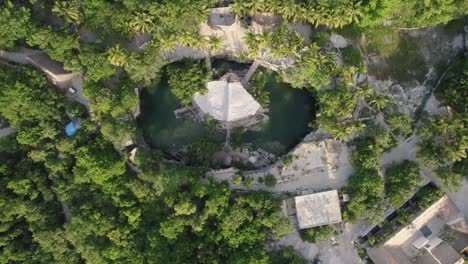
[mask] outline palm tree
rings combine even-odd
[[[347,8],[348,18],[348,23],[352,23],[354,20],[355,24],[359,22],[359,18],[363,15],[361,11],[360,12],[361,6],[361,2],[357,2],[359,3],[352,4],[352,8],[348,9]]]
[[[280,1],[278,0],[274,0],[270,2],[266,7],[266,11],[267,11],[273,14],[278,14],[280,6]]]
[[[78,24],[81,22],[80,19],[81,18],[80,7],[79,3],[78,3],[74,1],[56,1],[53,6],[52,11],[58,14],[58,16],[62,17],[67,23],[74,23]]]
[[[217,52],[222,50],[224,46],[223,41],[223,39],[214,35],[211,35],[206,41],[208,45],[207,46],[205,60],[207,68],[207,70],[210,72],[212,70],[211,63],[211,52]]]
[[[250,31],[249,32],[248,31],[244,37],[244,40],[248,47],[249,51],[249,57],[257,57],[260,52],[261,48],[262,40],[260,39],[261,35],[255,34],[254,32]]]
[[[178,39],[178,43],[182,46],[191,46],[194,42],[194,37],[191,32],[183,31]]]
[[[200,50],[206,46],[207,42],[207,41],[204,37],[199,34],[197,34],[193,36],[192,41],[193,42],[188,45],[190,46],[197,50]]]
[[[250,9],[250,14],[254,14],[258,12],[261,12],[266,10],[265,3],[266,5],[265,0],[253,0],[249,3]]]
[[[367,86],[363,86],[365,87],[359,87],[355,90],[355,94],[360,98],[364,100],[371,98],[371,97],[374,93],[373,89]]]
[[[128,65],[129,57],[127,53],[127,51],[122,48],[121,48],[119,44],[117,44],[117,45],[107,51],[108,60],[111,64],[115,66],[124,67]]]
[[[235,14],[240,17],[246,13],[247,8],[245,4],[246,3],[241,0],[236,0],[235,2],[230,5],[229,4],[230,11],[234,13]]]
[[[160,39],[160,42],[162,46],[163,50],[168,51],[174,51],[178,43],[176,37],[172,34]]]
[[[133,32],[139,33],[141,32],[142,33],[149,32],[152,28],[154,24],[153,22],[154,18],[155,17],[151,15],[143,12],[136,12],[129,23],[129,25]]]
[[[223,38],[213,35],[209,37],[207,41],[211,52],[218,52],[222,50],[223,50],[224,46]]]
[[[387,105],[393,103],[393,102],[389,97],[382,95],[376,95],[369,103],[369,104],[375,107],[379,111],[383,110]]]
[[[282,3],[278,10],[278,11],[285,20],[290,20],[294,17],[299,15],[301,14],[297,13],[296,4],[292,1],[286,1]]]

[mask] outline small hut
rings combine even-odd
[[[247,120],[255,116],[261,108],[260,104],[250,95],[239,81],[230,82],[227,80],[219,80],[206,83],[207,91],[205,94],[196,93],[193,100],[195,105],[204,115],[208,115],[224,124],[231,124],[231,128],[237,126],[236,124],[243,124],[242,120]]]

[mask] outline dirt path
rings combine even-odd
[[[4,128],[0,129],[0,137],[4,137],[14,133],[18,131],[15,128],[7,127],[8,128]]]
[[[79,103],[85,106],[88,112],[90,109],[90,103],[88,99],[83,95],[83,78],[82,74],[73,74],[69,73],[58,76],[51,76],[48,68],[38,68],[50,78],[55,79],[54,85],[63,91],[66,97]],[[52,63],[47,62],[35,65],[32,65],[29,56],[37,55],[46,53],[45,51],[28,49],[26,48],[22,48],[17,52],[12,52],[0,50],[0,59],[6,60],[12,62],[20,64],[26,64],[38,67],[37,65],[52,65],[58,63],[49,59],[47,55],[41,60],[50,60]],[[77,91],[74,93],[70,93],[67,88],[71,86]]]

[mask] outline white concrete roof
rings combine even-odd
[[[206,84],[208,91],[204,94],[196,93],[194,96],[194,101],[203,112],[210,115],[216,119],[222,121],[235,121],[255,114],[259,110],[260,105],[244,88],[240,82],[228,82],[224,80],[212,81]]]
[[[313,227],[330,224],[338,223],[342,221],[338,192],[334,190],[329,191],[300,196],[295,197],[296,208],[299,227],[301,229]]]

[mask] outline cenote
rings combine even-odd
[[[275,72],[260,68],[268,77],[265,87],[270,93],[269,119],[258,125],[255,130],[248,130],[239,135],[239,130],[234,130],[231,137],[238,137],[242,143],[252,143],[254,148],[259,147],[277,155],[283,154],[298,143],[310,131],[309,124],[315,118],[314,99],[308,91],[294,88],[287,84],[282,83]],[[174,111],[181,106],[169,89],[166,75],[164,72],[161,80],[155,89],[144,89],[141,94],[141,113],[138,123],[142,129],[146,141],[153,147],[162,148],[173,146],[177,147],[191,143],[195,139],[209,136],[219,142],[223,142],[225,137],[224,131],[214,131],[210,126],[187,119],[176,119]],[[250,66],[219,60],[215,60],[213,66],[221,71],[228,69],[241,69]]]

